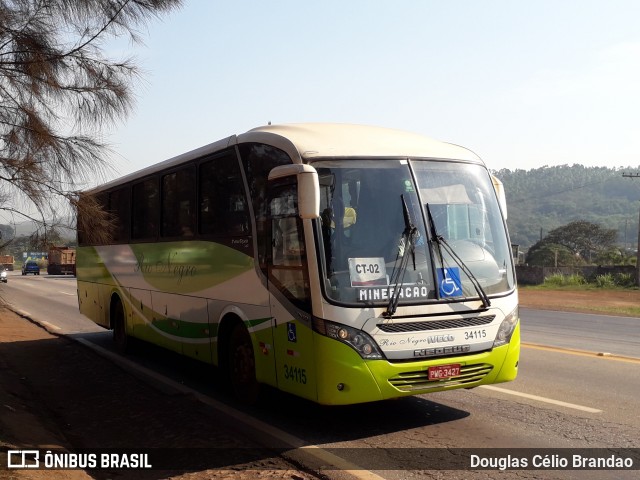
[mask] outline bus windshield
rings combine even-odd
[[[352,306],[374,305],[384,306],[394,301],[400,305],[407,305],[443,301],[462,301],[506,292],[514,288],[515,280],[506,228],[488,171],[482,165],[447,161],[393,159],[373,160],[344,159],[316,161],[313,165],[318,172],[321,190],[321,210],[319,244],[325,293],[329,301]]]

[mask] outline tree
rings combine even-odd
[[[96,202],[80,201],[76,191],[82,183],[105,175],[109,167],[104,155],[110,150],[101,135],[102,128],[126,117],[133,105],[132,86],[140,75],[133,59],[111,59],[103,51],[104,42],[113,37],[125,35],[135,42],[139,40],[136,29],[144,25],[150,19],[180,6],[180,0],[0,0],[0,210],[13,217],[17,216],[35,221],[45,232],[60,219],[59,213],[70,202],[74,208],[88,210],[95,224],[82,226],[88,235],[100,233],[109,222],[109,216]]]
[[[551,266],[555,267],[566,266],[577,266],[584,263],[582,259],[571,251],[566,246],[545,242],[544,240],[532,246],[527,253],[526,262],[528,265],[541,266]]]
[[[3,243],[13,238],[15,234],[15,232],[14,228],[9,225],[4,224],[0,224],[0,243]]]
[[[539,242],[532,246],[527,256],[527,263],[531,259],[536,252],[543,251],[543,248],[549,251],[553,251],[553,246],[561,246],[574,257],[583,259],[583,261],[589,262],[598,257],[601,253],[609,251],[614,248],[617,237],[617,230],[613,229],[606,229],[596,224],[583,220],[572,222],[566,225],[553,230]],[[574,260],[570,265],[576,264]]]
[[[608,249],[600,251],[595,259],[596,263],[599,265],[625,265],[630,264],[630,257],[622,250],[619,248],[613,247]]]
[[[617,230],[603,228],[597,224],[582,220],[578,220],[553,230],[548,234],[545,240],[550,243],[555,243],[566,246],[573,252],[582,256],[585,260],[590,261],[593,257],[601,252],[609,249],[614,246],[617,238]]]

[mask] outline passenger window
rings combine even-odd
[[[227,153],[200,164],[199,176],[199,208],[200,216],[199,233],[205,235],[237,236],[238,235],[249,235],[249,224],[247,204],[238,161],[235,155]]]
[[[163,237],[193,237],[195,229],[195,189],[196,185],[195,176],[195,168],[188,167],[184,169],[162,176],[162,226],[161,233]]]
[[[129,209],[130,205],[129,198],[129,192],[128,188],[123,188],[109,193],[109,211],[112,216],[114,227],[112,239],[113,243],[126,243],[129,239],[129,218],[130,220]]]
[[[159,184],[157,178],[151,178],[132,186],[132,240],[152,240],[156,239],[158,234],[160,206]]]

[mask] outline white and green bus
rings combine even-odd
[[[255,398],[262,383],[322,404],[350,404],[509,381],[517,376],[520,346],[517,287],[506,223],[506,207],[501,183],[491,176],[483,162],[468,149],[405,132],[374,127],[322,124],[263,126],[184,154],[84,193],[102,204],[115,225],[107,241],[90,241],[89,232],[78,230],[77,274],[80,311],[97,324],[113,330],[117,346],[124,349],[128,338],[135,337],[216,366],[227,376],[236,395],[247,402]]]

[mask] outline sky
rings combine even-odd
[[[114,42],[109,48],[114,57],[133,54],[144,73],[142,82],[135,87],[137,106],[128,118],[108,132],[106,139],[114,148],[112,177],[123,175],[215,141],[269,123],[332,122],[374,125],[403,129],[468,147],[480,156],[491,170],[528,170],[545,166],[579,164],[588,166],[635,167],[640,166],[640,2],[636,0],[448,0],[326,0],[321,2],[236,0],[185,0],[183,8],[150,23],[142,33],[144,46]]]

